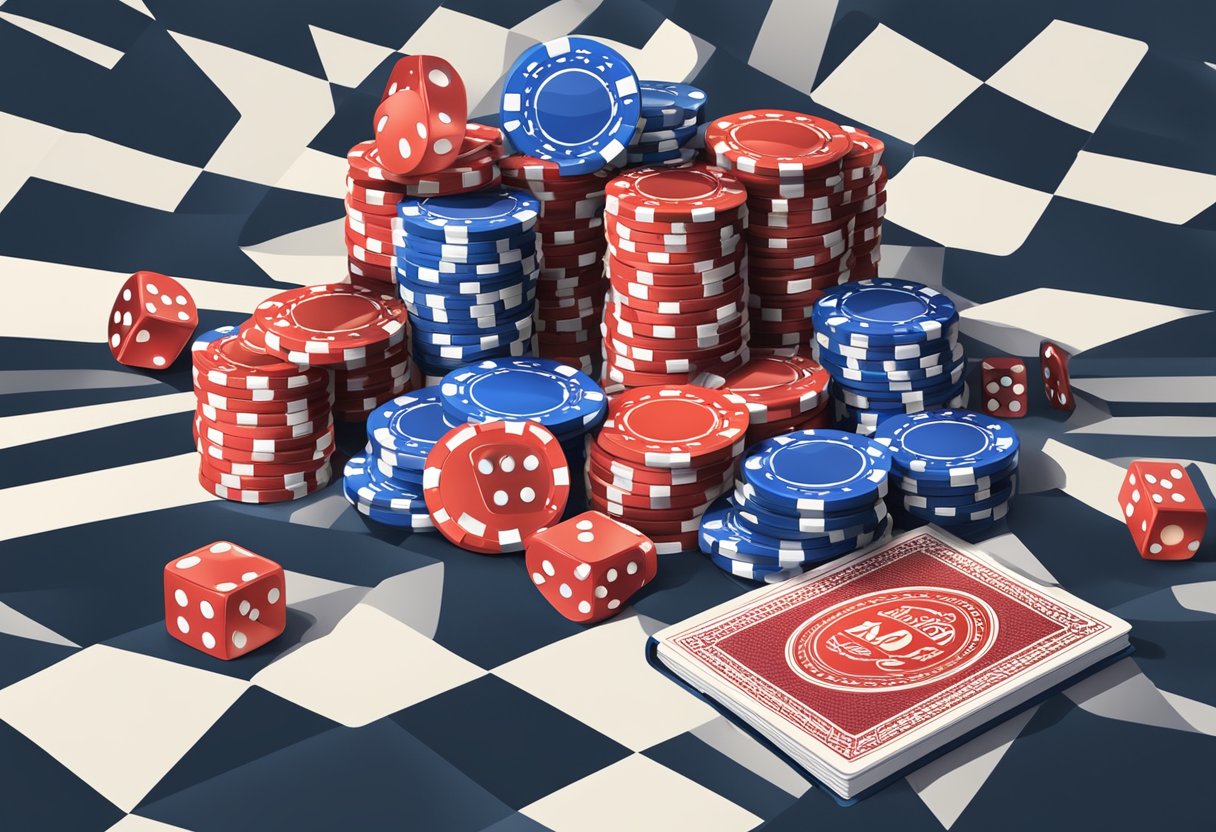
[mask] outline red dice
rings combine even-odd
[[[218,541],[167,563],[164,572],[164,594],[167,631],[175,638],[216,658],[228,660],[252,651],[280,635],[285,630],[286,612],[284,572],[278,564],[228,541]]]
[[[1075,405],[1071,389],[1068,365],[1070,354],[1051,341],[1042,341],[1040,348],[1040,364],[1045,394],[1052,407],[1067,411],[1074,411]]]
[[[154,272],[140,271],[131,276],[124,284],[112,307],[108,328],[108,342],[115,359],[125,365],[150,369],[165,369],[173,363],[191,338],[198,323],[198,311],[194,300],[181,284],[171,278]]]
[[[983,396],[982,403],[984,412],[994,416],[1006,418],[1019,418],[1026,415],[1028,399],[1027,390],[1027,372],[1024,360],[1018,358],[990,357],[983,360],[981,366]]]
[[[657,575],[657,558],[654,543],[636,530],[597,511],[588,511],[538,533],[528,542],[525,561],[533,582],[544,597],[562,616],[579,623],[589,623],[610,617],[618,612],[629,598]]]
[[[399,175],[422,175],[450,167],[459,154],[465,136],[467,117],[467,97],[463,81],[451,64],[441,58],[425,55],[411,55],[399,60],[392,71],[384,97],[375,114],[374,138],[380,162],[388,172]]]
[[[1180,463],[1139,460],[1131,463],[1119,494],[1120,506],[1132,537],[1142,557],[1151,560],[1178,560],[1191,558],[1199,548],[1206,526],[1206,511],[1187,472]]]

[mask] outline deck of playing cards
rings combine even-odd
[[[1041,586],[935,527],[926,527],[782,583],[741,596],[656,634],[650,648],[662,667],[755,730],[842,799],[853,798],[1000,717],[1128,648],[1129,624],[1055,587]]]

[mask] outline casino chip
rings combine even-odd
[[[535,228],[544,263],[537,282],[536,315],[538,330],[536,337],[537,354],[546,358],[563,359],[590,375],[600,356],[599,324],[607,283],[603,270],[603,257],[606,246],[603,231],[604,188],[610,177],[606,171],[564,176],[558,163],[529,156],[515,155],[502,159],[503,183],[532,193],[544,208]],[[588,205],[595,209],[588,214]]]
[[[251,322],[242,328],[251,338],[260,339],[269,353],[295,365],[322,367],[333,371],[334,384],[333,416],[342,421],[363,421],[374,406],[407,390],[412,382],[405,338],[406,307],[394,296],[345,284],[323,284],[282,292],[260,303]]]
[[[451,543],[471,551],[489,554],[522,550],[530,536],[559,520],[565,508],[570,488],[569,468],[555,435],[537,422],[497,421],[455,427],[437,441],[427,457],[423,478],[423,495],[434,524]]]
[[[325,369],[300,367],[267,352],[261,331],[249,325],[205,333],[192,346],[194,389],[197,401],[192,433],[200,455],[199,484],[207,491],[223,499],[249,503],[269,503],[299,499],[325,487],[331,476],[329,459],[333,451],[333,383]]]
[[[768,438],[749,448],[740,465],[739,478],[732,493],[719,498],[704,515],[699,530],[699,546],[715,564],[732,575],[758,581],[779,581],[887,538],[893,525],[884,502],[892,457],[882,445],[865,438],[835,430],[811,429]]]
[[[815,330],[811,352],[833,377],[832,393],[842,425],[868,436],[883,422],[912,413],[965,406],[969,392],[965,382],[967,362],[957,339],[958,315],[954,302],[942,292],[912,281],[872,278],[826,289],[810,311]]]
[[[523,53],[508,73],[503,83],[500,108],[503,127],[515,148],[525,154],[556,165],[563,177],[594,173],[620,157],[637,130],[642,111],[638,78],[627,61],[612,48],[590,38],[570,36],[539,44]]]
[[[460,196],[408,200],[401,202],[391,228],[395,247],[394,266],[400,295],[411,317],[413,360],[425,377],[440,377],[453,370],[482,360],[534,354],[536,344],[534,314],[540,270],[535,229],[540,201],[522,192],[502,187]]]
[[[347,154],[345,233],[348,255],[348,278],[351,285],[382,292],[397,281],[389,259],[394,252],[389,222],[400,202],[408,198],[455,195],[497,186],[501,180],[497,161],[504,155],[502,133],[492,126],[468,122],[465,129],[465,137],[460,149],[447,169],[416,176],[398,176],[384,168],[373,140],[358,142]]]
[[[829,287],[876,274],[885,200],[886,173],[881,161],[882,143],[858,129],[841,127],[821,118],[784,110],[754,110],[729,115],[707,123],[705,145],[718,165],[729,169],[747,191],[749,215],[745,234],[749,252],[749,304],[752,348],[809,346],[812,328],[806,312]]]
[[[661,554],[696,549],[699,520],[713,501],[732,488],[736,462],[744,447],[749,418],[746,403],[737,396],[687,385],[633,388],[615,397],[609,405],[608,417],[598,435],[587,440],[584,478],[589,506],[641,530],[654,541]]]
[[[750,413],[750,424],[747,436],[749,446],[767,438],[789,432],[817,427],[831,427],[831,401],[827,390],[831,379],[827,370],[809,357],[807,351],[797,348],[754,350],[750,361],[735,371],[722,376],[711,373],[701,373],[693,383],[706,388],[726,390],[745,400]]]
[[[875,427],[873,439],[891,449],[893,489],[888,499],[896,524],[907,531],[929,521],[970,540],[988,534],[1005,515],[1016,492],[1019,440],[1012,425],[986,414],[962,410],[944,410],[891,417]]]
[[[604,383],[614,390],[641,386],[686,384],[699,373],[726,374],[744,365],[749,360],[749,327],[742,233],[747,214],[745,189],[729,172],[714,166],[699,164],[680,168],[646,167],[630,170],[612,180],[607,187],[606,217],[608,302],[600,329],[603,337]]]

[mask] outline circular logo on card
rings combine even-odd
[[[915,585],[865,594],[822,610],[799,626],[786,642],[785,655],[790,668],[803,679],[820,686],[840,690],[881,692],[916,687],[937,682],[958,674],[979,660],[995,641],[999,624],[995,612],[985,601],[967,592]]]

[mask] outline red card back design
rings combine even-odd
[[[890,746],[905,735],[964,706],[999,685],[1035,672],[1036,668],[1081,641],[1109,629],[1109,624],[1007,575],[929,535],[916,536],[844,568],[770,594],[762,603],[740,609],[675,636],[672,641],[716,674],[742,698],[754,700],[851,762]]]

